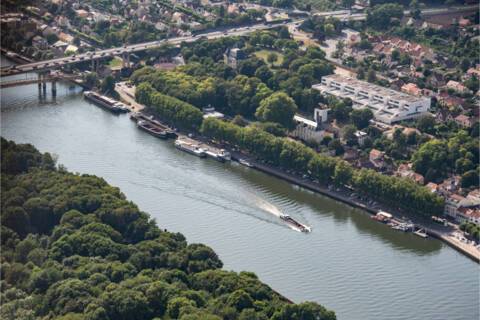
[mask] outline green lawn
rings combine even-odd
[[[114,57],[109,63],[109,67],[112,68],[116,68],[120,67],[121,69],[122,65],[122,61],[123,61],[122,59],[118,57]]]
[[[283,60],[283,54],[273,50],[261,50],[254,53],[258,58],[263,59],[268,65],[267,56],[270,54],[268,53],[272,53],[272,52],[276,54],[278,58],[276,62],[272,64],[274,65],[272,66],[278,66],[282,64]]]

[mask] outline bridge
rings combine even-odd
[[[82,77],[78,75],[55,74],[51,74],[41,75],[37,77],[31,77],[23,79],[17,79],[5,81],[0,81],[0,88],[7,88],[17,86],[27,85],[36,83],[41,84],[48,82],[52,82],[53,84],[60,80],[64,80],[68,81],[77,80],[81,79]]]
[[[81,62],[91,61],[93,68],[98,60],[115,56],[120,55],[124,58],[124,61],[128,61],[130,53],[138,52],[157,48],[163,45],[168,44],[178,45],[184,42],[193,42],[200,38],[215,39],[228,36],[241,36],[259,30],[266,30],[281,26],[287,26],[293,24],[299,24],[304,20],[297,20],[290,22],[279,23],[273,24],[260,24],[244,27],[231,29],[227,29],[223,31],[214,31],[207,33],[189,36],[179,37],[129,45],[125,45],[121,47],[93,51],[81,54],[24,64],[12,66],[4,67],[0,69],[0,77],[22,74],[29,72],[37,72],[60,68],[64,66]]]

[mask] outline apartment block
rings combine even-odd
[[[430,98],[424,97],[418,97],[386,88],[363,81],[335,74],[322,77],[321,83],[312,86],[313,89],[319,90],[322,94],[329,95],[344,99],[348,98],[352,100],[354,109],[358,109],[367,108],[371,109],[376,120],[384,123],[389,124],[418,117],[428,112],[431,104]]]

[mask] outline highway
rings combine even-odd
[[[286,23],[270,24],[258,24],[250,26],[229,29],[190,36],[180,37],[129,45],[121,47],[93,51],[81,54],[19,65],[6,67],[0,69],[0,77],[21,74],[34,71],[36,72],[59,68],[66,65],[105,58],[153,49],[157,48],[165,44],[172,44],[177,45],[183,42],[193,42],[200,38],[214,39],[229,36],[241,36],[259,30],[265,30],[281,26],[298,25],[305,20],[303,18]],[[339,10],[313,14],[319,16],[329,16],[344,20],[362,20],[366,18],[366,13],[352,13],[348,10]],[[469,12],[478,9],[475,5],[471,6],[465,6],[445,8],[427,8],[422,10],[422,15],[432,15],[459,12]],[[405,15],[409,15],[409,11],[405,11]]]

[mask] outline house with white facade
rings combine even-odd
[[[319,90],[322,94],[329,95],[339,98],[344,99],[348,98],[352,100],[354,109],[358,109],[369,108],[373,113],[376,120],[388,124],[410,119],[414,119],[427,113],[431,104],[431,99],[427,97],[418,97],[352,78],[336,74],[322,77],[321,83],[312,86],[313,89]]]

